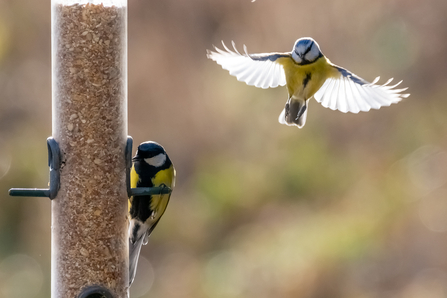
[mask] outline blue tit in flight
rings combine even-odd
[[[132,196],[129,201],[129,213],[130,217],[129,232],[129,285],[131,285],[135,277],[138,260],[142,244],[147,244],[148,238],[158,223],[165,211],[170,199],[170,194],[164,194],[160,195],[140,196]],[[173,165],[164,148],[156,142],[149,141],[140,144],[133,159],[133,166],[131,170],[131,188],[146,187],[168,187],[174,189],[176,172]]]
[[[344,112],[357,113],[361,111],[367,111],[396,103],[410,95],[401,93],[408,88],[395,89],[401,82],[390,86],[391,78],[383,85],[377,85],[380,76],[370,83],[349,71],[332,63],[323,55],[318,44],[314,39],[308,37],[297,39],[291,52],[281,53],[248,54],[244,45],[245,54],[241,54],[237,51],[233,42],[234,51],[230,50],[223,43],[224,50],[215,47],[215,51],[207,51],[207,57],[220,65],[239,80],[249,85],[261,88],[273,88],[287,85],[288,97],[285,107],[279,117],[279,123],[290,126],[294,125],[301,128],[305,125],[308,109],[308,99],[313,98],[327,108]]]

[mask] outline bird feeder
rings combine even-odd
[[[127,0],[98,0],[94,1],[52,0],[52,133],[62,153],[60,176],[60,189],[52,204],[52,297],[96,297],[100,295],[107,297],[127,297],[128,275],[127,197],[125,152],[127,139]]]

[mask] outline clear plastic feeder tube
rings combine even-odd
[[[81,290],[93,285],[105,287],[116,297],[127,297],[128,276],[127,201],[126,189],[125,150],[127,135],[127,0],[80,1],[68,0],[52,0],[52,135],[59,144],[62,153],[61,186],[57,196],[52,202],[52,297],[78,297]]]

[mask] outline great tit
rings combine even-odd
[[[129,199],[129,213],[130,217],[129,234],[129,286],[131,285],[135,277],[138,260],[142,244],[147,244],[148,238],[158,223],[165,211],[170,198],[170,194],[164,194],[160,195],[140,196],[134,196]],[[162,146],[156,142],[149,141],[140,144],[133,159],[133,166],[131,170],[131,188],[146,187],[168,187],[173,189],[175,182],[175,177],[176,173],[173,164]]]
[[[207,57],[220,65],[239,80],[260,88],[267,88],[287,85],[288,93],[288,99],[284,108],[278,119],[280,123],[301,128],[305,125],[308,108],[307,101],[313,97],[325,107],[343,112],[357,113],[361,111],[367,111],[396,103],[410,95],[401,93],[407,89],[395,89],[401,82],[389,87],[392,78],[383,85],[376,85],[380,77],[370,83],[349,71],[332,63],[324,56],[315,40],[309,37],[297,39],[291,52],[281,53],[248,54],[244,45],[245,54],[241,54],[237,51],[233,42],[234,51],[230,50],[222,42],[225,51],[215,47],[215,51],[207,51]]]

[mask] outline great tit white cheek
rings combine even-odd
[[[164,164],[166,160],[166,155],[163,153],[161,153],[153,157],[149,158],[145,158],[144,161],[148,164],[155,167],[159,167],[163,165]]]

